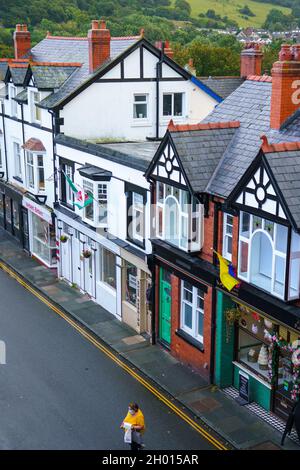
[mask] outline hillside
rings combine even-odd
[[[281,11],[286,15],[291,13],[291,9],[281,6],[270,0],[267,2],[259,2],[251,0],[188,0],[191,6],[192,10],[191,16],[195,18],[201,13],[206,13],[208,9],[213,9],[216,13],[222,17],[227,16],[231,20],[236,21],[240,27],[252,26],[255,27],[261,27],[265,21],[268,14],[273,8],[275,8]],[[246,18],[246,17],[237,11],[242,8],[246,4],[255,15],[256,16]],[[280,3],[284,4],[286,0],[281,0]],[[291,2],[287,0],[287,4]]]

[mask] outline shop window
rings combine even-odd
[[[106,227],[108,222],[108,184],[95,182],[87,179],[83,179],[83,188],[86,195],[85,197],[92,197],[92,202],[86,206],[83,210],[83,220],[96,227]]]
[[[134,119],[147,119],[148,117],[148,95],[146,94],[136,94],[135,96],[134,94],[133,114]]]
[[[125,279],[126,279],[125,284],[125,300],[135,307],[137,306],[137,300],[138,294],[137,296],[138,291],[137,280],[137,268],[133,265],[130,263],[126,262],[125,265],[125,272],[126,270]]]
[[[13,146],[14,162],[14,176],[22,180],[23,179],[22,170],[22,165],[21,148],[20,144],[17,142],[13,142]]]
[[[51,267],[56,265],[56,240],[54,227],[44,220],[32,213],[33,240],[32,247],[32,253],[40,259],[47,265]]]
[[[164,94],[163,95],[163,116],[168,117],[174,117],[183,116],[183,98],[184,94],[182,93],[166,93]]]
[[[203,333],[204,311],[204,296],[203,292],[186,281],[181,281],[181,329],[187,333],[192,337],[197,340],[201,343],[203,343]]]
[[[285,298],[286,268],[288,240],[288,228],[263,218],[242,212],[240,216],[239,255],[238,273],[239,277],[264,290],[280,298]],[[290,280],[294,286],[297,282],[296,271],[296,263],[294,263],[292,274]]]
[[[102,247],[101,250],[101,281],[110,286],[111,288],[116,289],[116,255],[110,251]]]
[[[44,154],[38,154],[34,152],[26,151],[25,163],[26,163],[25,167],[26,179],[26,186],[33,192],[37,194],[45,191],[45,184],[44,161]]]
[[[125,188],[125,193],[127,197],[127,233],[128,239],[139,246],[144,248],[145,230],[145,215],[146,195],[146,191],[138,187],[126,183]]]
[[[5,214],[6,224],[11,225],[12,220],[12,216],[11,199],[8,197],[6,197],[5,200]]]
[[[233,216],[229,214],[225,213],[224,212],[223,219],[223,257],[229,261],[232,261],[232,246],[233,226]]]
[[[203,227],[203,206],[198,202],[196,198],[192,197],[188,191],[159,182],[158,181],[156,189],[156,236],[176,246],[185,251],[199,251],[201,247]]]

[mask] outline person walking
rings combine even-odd
[[[131,450],[136,451],[140,450],[144,446],[143,439],[143,435],[145,431],[145,423],[144,416],[142,412],[137,403],[130,403],[128,407],[128,412],[122,423],[120,427],[125,430],[124,441],[130,444]]]

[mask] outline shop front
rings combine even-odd
[[[24,248],[28,250],[27,225],[27,221],[26,214],[23,213],[22,208],[22,203],[23,195],[22,191],[15,188],[11,185],[7,183],[0,182],[0,226],[2,227],[15,237]]]
[[[31,254],[49,268],[56,268],[57,263],[56,254],[56,241],[54,220],[52,211],[44,205],[38,203],[28,197],[24,197],[22,202],[23,206],[23,212],[28,214],[29,240],[29,246]]]
[[[233,386],[239,390],[241,384],[241,375],[248,381],[249,401],[257,403],[267,410],[273,412],[286,420],[294,402],[299,398],[299,389],[300,383],[298,354],[300,358],[300,332],[290,327],[272,316],[238,300],[228,296],[224,292],[218,291],[217,296],[217,318],[215,382],[222,388]]]

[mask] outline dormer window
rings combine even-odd
[[[203,210],[203,206],[186,190],[167,184],[158,181],[156,185],[156,236],[172,244],[185,251],[200,251],[202,244],[202,234],[203,226],[202,222]]]
[[[92,197],[93,201],[89,204],[83,209],[83,220],[92,225],[96,227],[107,227],[107,214],[108,192],[108,184],[103,182],[103,183],[94,182],[93,180],[83,179],[82,184],[85,194]]]
[[[240,217],[239,252],[238,277],[270,293],[275,296],[286,300],[299,297],[300,253],[300,237],[297,233],[292,232],[290,237],[288,227],[249,213],[241,212]],[[288,294],[286,291],[286,282],[288,282]],[[289,245],[290,247],[290,257],[288,257]]]

